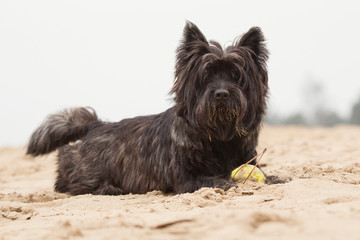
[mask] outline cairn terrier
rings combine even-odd
[[[33,133],[28,145],[27,154],[34,156],[45,154],[58,149],[57,172],[55,191],[66,192],[73,195],[90,193],[114,195],[132,193],[144,193],[155,190],[178,193],[192,192],[203,187],[218,187],[226,189],[235,184],[230,178],[230,174],[233,169],[257,155],[256,149],[261,122],[266,111],[266,104],[268,89],[268,78],[266,62],[268,55],[263,34],[260,28],[254,27],[234,41],[232,45],[225,48],[215,41],[208,41],[195,24],[187,21],[183,34],[183,38],[176,52],[175,81],[170,93],[174,95],[174,106],[162,113],[148,116],[141,116],[112,123],[99,120],[93,109],[83,107],[68,109],[49,116]]]

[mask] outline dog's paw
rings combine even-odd
[[[270,185],[273,184],[282,184],[292,181],[292,178],[289,176],[282,176],[268,175],[267,177],[266,175],[266,179],[265,183]]]
[[[216,179],[215,183],[213,187],[222,189],[226,191],[231,188],[236,186],[237,184],[237,182],[236,181],[232,179],[228,180],[222,179]]]

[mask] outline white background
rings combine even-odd
[[[314,1],[310,0],[296,1],[183,1],[91,1],[87,0],[51,1],[10,1],[2,0],[0,4],[0,146],[13,146],[24,145],[32,132],[42,121],[46,115],[70,106],[93,106],[102,120],[118,121],[124,118],[161,112],[173,105],[168,93],[172,85],[176,49],[181,38],[186,19],[194,22],[208,38],[227,44],[253,26],[261,26],[271,53],[268,64],[271,95],[269,102],[270,112],[287,115],[307,108],[310,103],[304,99],[304,90],[309,82],[315,81],[324,86],[326,94],[325,104],[345,117],[349,115],[352,104],[360,97],[359,61],[360,51],[360,6],[357,1]]]

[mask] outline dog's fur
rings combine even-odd
[[[100,194],[113,194],[144,193],[154,190],[179,193],[192,192],[202,187],[216,187],[227,188],[233,184],[230,178],[231,170],[247,161],[256,155],[260,125],[266,110],[266,103],[268,88],[268,80],[266,62],[268,55],[262,32],[258,27],[252,28],[230,46],[224,49],[216,41],[208,41],[194,23],[187,22],[182,40],[177,50],[175,81],[171,93],[175,95],[175,106],[160,114],[148,116],[142,116],[111,123],[100,121],[94,111],[89,108],[74,108],[49,116],[45,121],[32,135],[26,153],[34,156],[45,154],[58,148],[58,174],[54,189],[59,192],[67,192],[74,195],[87,193]]]

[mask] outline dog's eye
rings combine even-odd
[[[203,79],[206,83],[209,79],[210,73],[209,75],[208,71],[205,71],[203,78]]]
[[[231,70],[231,73],[233,80],[237,81],[238,79],[239,81],[240,76],[239,72],[237,70],[233,70],[232,72]]]

